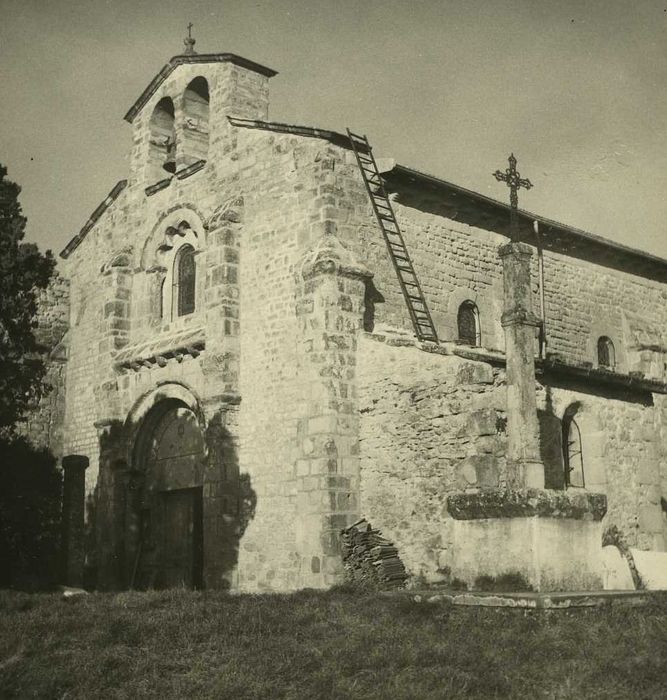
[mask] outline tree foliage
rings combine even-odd
[[[7,439],[0,436],[0,587],[16,587],[31,590],[48,588],[58,580],[62,476],[56,464],[57,460],[47,448],[35,448],[25,437],[15,436]]]
[[[17,184],[6,178],[7,170],[0,163],[0,432],[7,432],[42,395],[45,390],[43,381],[45,370],[44,360],[40,353],[42,349],[35,334],[38,291],[47,287],[56,263],[49,250],[45,255],[39,251],[36,245],[23,242],[26,221],[17,198],[21,190]]]

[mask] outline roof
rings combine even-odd
[[[276,71],[235,54],[227,53],[216,53],[210,54],[177,55],[171,58],[149,84],[125,115],[124,119],[131,123],[137,114],[155,93],[163,82],[173,71],[176,67],[186,64],[221,63],[232,63],[269,77],[277,75]]]
[[[127,180],[120,180],[112,189],[105,199],[101,202],[91,215],[77,235],[73,237],[63,250],[61,251],[60,256],[65,260],[75,250],[95,224],[109,207],[117,198],[127,185]]]

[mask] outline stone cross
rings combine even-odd
[[[513,239],[517,239],[518,229],[518,191],[520,188],[531,189],[533,185],[528,179],[522,179],[516,168],[517,160],[512,152],[509,158],[509,167],[503,172],[498,170],[493,173],[494,177],[499,181],[505,182],[510,189],[510,234]]]
[[[194,50],[194,45],[196,41],[192,36],[191,32],[193,25],[190,21],[187,26],[188,32],[188,37],[184,38],[185,50],[185,55],[192,55],[196,53]]]

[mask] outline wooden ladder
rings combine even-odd
[[[348,127],[347,133],[377,220],[387,245],[409,312],[417,338],[421,341],[439,342],[433,322],[390,201],[387,194],[369,143],[367,137],[353,134]]]

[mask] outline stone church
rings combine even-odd
[[[68,578],[104,589],[184,586],[267,592],[330,586],[343,580],[340,530],[364,517],[394,543],[412,581],[436,583],[518,572],[537,590],[600,588],[601,533],[614,524],[634,548],[667,549],[667,261],[519,209],[512,230],[509,206],[439,178],[374,156],[364,137],[269,121],[269,83],[276,71],[234,54],[197,54],[188,39],[185,52],[165,64],[124,116],[133,132],[129,169],[62,252],[62,274],[68,281],[69,326],[60,347],[58,400],[46,407],[65,471]]]

